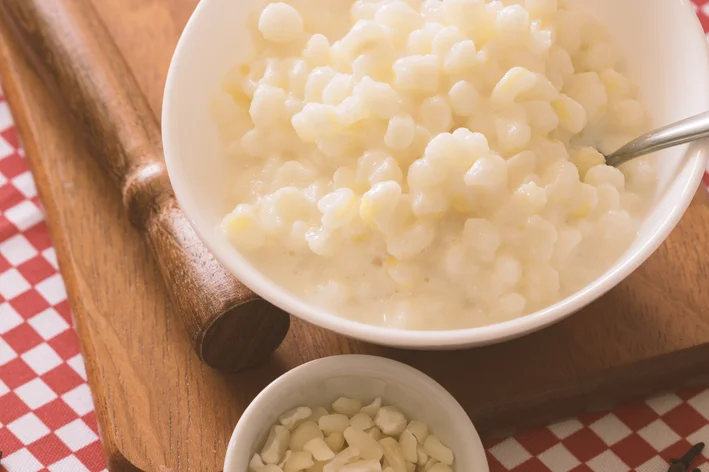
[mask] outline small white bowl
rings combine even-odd
[[[232,172],[221,148],[208,105],[228,69],[246,58],[251,46],[244,24],[248,15],[265,4],[264,0],[202,0],[188,23],[180,40],[169,71],[165,92],[162,121],[164,149],[169,177],[181,207],[199,236],[223,266],[264,299],[311,323],[347,336],[378,344],[419,349],[450,349],[490,344],[527,334],[562,320],[610,290],[637,268],[658,248],[681,218],[698,187],[708,158],[704,143],[679,147],[658,153],[660,181],[654,207],[641,226],[637,240],[608,271],[586,287],[556,304],[524,317],[485,327],[443,331],[410,331],[370,325],[350,320],[313,305],[270,280],[238,252],[218,228],[221,218],[232,209],[224,198]],[[626,58],[630,77],[637,84],[641,98],[656,125],[667,124],[709,110],[709,60],[705,36],[689,0],[585,0],[577,2],[606,25],[614,41]]]
[[[241,417],[233,433],[228,445],[223,472],[245,472],[253,454],[260,451],[272,425],[278,423],[278,416],[297,406],[328,407],[339,397],[351,397],[367,402],[381,396],[384,405],[396,406],[410,419],[416,419],[427,423],[432,431],[446,445],[453,450],[455,458],[455,470],[462,472],[487,472],[489,468],[482,443],[474,426],[460,404],[438,383],[418,370],[401,363],[381,357],[358,355],[339,355],[316,360],[302,365],[286,373],[267,386],[252,402]]]

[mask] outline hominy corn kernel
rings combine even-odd
[[[388,27],[403,32],[409,32],[419,27],[423,24],[424,20],[422,15],[411,7],[408,3],[400,0],[396,0],[382,5],[376,12],[374,17],[375,21]]]
[[[458,77],[473,72],[476,67],[476,63],[473,59],[477,54],[476,46],[472,40],[467,39],[463,39],[451,46],[445,57],[443,69],[446,74]]]
[[[329,64],[331,59],[330,44],[326,36],[319,34],[315,34],[310,37],[307,43],[305,50],[303,51],[303,55],[307,62],[313,67],[325,66]]]
[[[389,148],[402,150],[405,149],[411,145],[414,139],[416,126],[412,116],[405,114],[392,116],[388,123],[387,131],[384,137],[384,142]]]
[[[266,127],[274,125],[283,117],[285,102],[287,97],[286,93],[283,89],[264,84],[257,87],[254,93],[249,110],[252,121],[256,127]]]
[[[571,76],[564,86],[565,93],[571,98],[583,106],[586,112],[589,122],[595,122],[606,113],[608,100],[607,94],[605,86],[596,72],[586,72]]]
[[[279,2],[267,5],[261,14],[258,23],[258,27],[265,39],[278,43],[282,43],[297,40],[303,32],[303,19],[298,11],[293,7],[285,3]]]
[[[535,100],[526,103],[526,113],[530,121],[532,127],[534,131],[543,134],[549,134],[558,128],[560,123],[559,118],[555,112],[550,102],[542,100]]]
[[[382,432],[379,428],[375,426],[376,427],[369,428],[366,432],[369,436],[378,441],[380,440],[382,436]]]
[[[411,32],[408,37],[406,46],[407,50],[410,54],[430,54],[432,51],[433,40],[438,32],[444,28],[440,23],[426,22],[422,27]]]
[[[314,460],[319,461],[325,461],[330,460],[335,457],[335,454],[330,448],[323,438],[316,437],[307,442],[303,447],[303,450],[311,454]]]
[[[608,69],[600,72],[599,77],[604,84],[609,98],[624,98],[630,96],[632,93],[632,85],[626,76],[613,69]]]
[[[453,461],[453,454],[451,450],[441,443],[441,442],[435,435],[431,434],[426,439],[423,446],[424,451],[431,457],[444,464],[448,465],[452,465]]]
[[[372,419],[369,415],[361,411],[350,417],[350,425],[357,430],[364,431],[370,428],[374,427],[374,423]]]
[[[511,43],[519,43],[523,42],[529,33],[530,20],[528,11],[522,5],[510,5],[502,9],[498,15],[497,20],[498,29],[503,41]]]
[[[317,423],[310,421],[305,421],[297,426],[290,434],[289,448],[293,451],[299,452],[303,450],[304,445],[313,439],[318,438],[323,438],[323,433]]]
[[[354,459],[359,458],[359,451],[356,447],[350,446],[336,455],[334,459],[333,459],[323,468],[323,472],[339,472],[343,466],[347,464]]]
[[[280,469],[284,469],[286,463],[289,459],[293,453],[293,451],[291,450],[287,450],[284,455],[280,462],[276,466]]]
[[[438,462],[435,458],[431,457],[430,457],[427,463],[425,464],[423,468],[425,472],[430,472],[430,471]]]
[[[328,446],[334,453],[338,453],[342,451],[344,447],[345,439],[344,441],[344,436],[342,432],[333,432],[328,435],[325,439],[325,441]]]
[[[265,466],[264,462],[262,461],[261,456],[257,453],[252,456],[252,457],[249,463],[249,472],[260,472]]]
[[[405,415],[398,409],[392,406],[385,406],[379,409],[374,420],[377,427],[386,435],[399,435],[406,428],[407,422]]]
[[[279,417],[279,422],[284,426],[290,430],[293,430],[297,426],[303,421],[312,417],[313,412],[310,408],[306,407],[298,407],[285,413]]]
[[[571,133],[580,133],[586,125],[588,120],[586,110],[582,105],[566,95],[562,94],[557,99],[552,102],[552,106],[556,113],[561,127],[562,127]]]
[[[283,467],[284,472],[299,472],[303,470],[307,469],[313,466],[314,462],[311,453],[304,451],[299,452],[293,452],[286,461],[284,469]]]
[[[462,79],[454,84],[449,91],[449,98],[451,102],[452,108],[455,113],[460,116],[470,116],[474,113],[481,98],[480,94],[475,85]]]
[[[284,427],[280,425],[277,425],[272,427],[260,454],[264,463],[269,464],[277,464],[283,457],[289,445],[290,437],[289,431]]]
[[[396,472],[407,472],[406,464],[401,448],[396,440],[392,437],[385,437],[379,441],[379,443],[383,449],[383,453],[387,464]]]
[[[623,191],[625,187],[625,176],[619,169],[603,164],[592,167],[587,171],[583,182],[597,187],[603,184],[609,184],[614,186],[619,191]]]
[[[304,91],[305,100],[308,102],[313,102],[322,100],[324,90],[337,75],[337,72],[332,67],[326,66],[317,67],[310,72],[306,81]]]
[[[396,115],[398,107],[399,97],[397,93],[389,84],[375,81],[368,77],[364,77],[355,87],[353,92],[353,96],[360,98],[364,104],[373,115],[383,119],[389,119]]]
[[[507,175],[505,161],[499,156],[493,154],[488,156],[484,156],[475,161],[469,170],[465,173],[464,180],[465,184],[470,187],[486,189],[499,189],[507,185]]]
[[[348,427],[343,434],[348,445],[358,449],[361,457],[365,459],[372,459],[378,461],[380,461],[383,455],[383,451],[382,446],[365,432],[356,429],[352,427]]]
[[[433,241],[435,237],[435,231],[430,223],[418,223],[413,225],[405,227],[398,233],[393,235],[387,239],[387,252],[393,256],[400,260],[407,260],[415,257],[423,252]],[[388,416],[388,412],[384,413],[380,410],[377,415],[378,418],[381,414],[384,417]],[[375,423],[383,432],[385,428],[378,424],[375,417]],[[391,426],[388,422],[386,427]]]
[[[362,407],[362,403],[360,400],[343,397],[339,397],[332,405],[332,409],[337,413],[345,415],[349,417],[353,416],[360,411]]]
[[[379,461],[373,460],[360,460],[355,462],[348,464],[344,466],[340,469],[340,472],[381,472],[381,465]]]
[[[419,445],[423,445],[425,441],[429,434],[429,430],[428,425],[420,421],[416,420],[411,420],[406,427],[414,436],[416,438]]]
[[[507,102],[513,102],[521,94],[532,90],[537,83],[537,76],[533,73],[526,69],[521,67],[516,67],[509,70],[500,80],[492,91],[491,100],[502,103]]]
[[[453,123],[453,118],[451,108],[446,100],[443,96],[436,96],[424,100],[420,105],[419,112],[421,119],[421,123],[433,134],[437,134],[447,132],[451,127]]]
[[[455,45],[464,39],[459,29],[455,26],[446,26],[437,32],[432,41],[432,52],[441,60],[445,61],[445,59]]]
[[[240,204],[237,208],[223,220],[222,225],[223,230],[233,243],[240,248],[247,251],[253,250],[263,245],[265,238],[265,234],[263,228],[251,209]]]
[[[416,463],[420,466],[423,466],[428,462],[429,458],[428,454],[424,451],[421,445],[417,444],[416,449],[417,459]]]
[[[328,415],[329,413],[327,409],[323,407],[316,407],[312,409],[312,411],[311,416],[307,419],[309,420],[318,423],[319,419],[323,416]]]
[[[319,420],[318,425],[324,434],[329,435],[333,433],[343,433],[349,425],[349,418],[342,414],[332,414],[321,417]]]
[[[438,57],[434,55],[429,54],[427,55],[417,55],[405,57],[397,60],[393,65],[395,77],[394,82],[395,86],[399,91],[406,92],[416,92],[430,94],[434,93],[439,89],[440,75],[440,71],[438,63]]]
[[[414,435],[408,429],[404,429],[401,433],[399,441],[404,459],[408,462],[415,463],[418,461],[417,448],[417,441]]]

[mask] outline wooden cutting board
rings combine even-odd
[[[295,320],[283,345],[267,363],[249,371],[231,375],[217,373],[201,363],[191,349],[185,332],[171,310],[166,292],[150,253],[123,215],[119,197],[82,146],[79,129],[70,129],[59,105],[28,66],[4,31],[0,31],[0,72],[39,189],[74,312],[108,462],[111,471],[188,471],[211,472],[221,470],[224,452],[233,427],[252,398],[269,382],[292,367],[317,357],[356,352],[387,356],[409,363],[437,379],[459,399],[485,437],[508,428],[534,424],[598,408],[633,395],[674,386],[698,374],[709,372],[709,206],[704,192],[700,192],[677,229],[655,255],[634,274],[599,301],[565,321],[536,334],[499,345],[462,352],[438,353],[395,350],[358,343]],[[160,115],[162,88],[174,45],[197,0],[92,0],[132,68],[156,115]]]

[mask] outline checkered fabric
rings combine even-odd
[[[692,0],[699,19],[703,27],[705,32],[709,32],[709,0]]]
[[[34,184],[22,151],[7,103],[0,93],[0,449],[4,455],[0,463],[0,472],[96,472],[106,470],[90,393],[66,294]],[[527,471],[666,472],[668,458],[681,456],[691,444],[701,441],[709,444],[709,386],[689,388],[620,406],[608,412],[583,416],[486,444],[491,471]],[[693,0],[704,29],[709,32],[709,0]],[[698,462],[703,472],[709,472],[709,447]],[[709,185],[709,173],[704,181]]]
[[[709,388],[705,385],[628,403],[618,407],[609,412],[592,414],[568,420],[491,443],[486,445],[491,472],[505,471],[524,472],[540,471],[573,472],[591,471],[596,472],[626,472],[634,469],[640,472],[667,472],[669,459],[681,457],[694,443],[701,442],[709,443]],[[695,464],[704,472],[709,471],[709,446]]]
[[[93,405],[76,334],[72,327],[70,310],[62,278],[58,272],[55,254],[37,197],[37,193],[20,145],[7,103],[0,95],[0,449],[5,457],[0,462],[0,471],[19,472],[49,471],[54,472],[97,472],[105,469]]]

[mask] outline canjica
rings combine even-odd
[[[246,63],[234,65],[212,106],[226,156],[237,168],[229,198],[235,209],[223,219],[222,228],[236,247],[263,273],[298,296],[342,316],[368,323],[415,330],[457,329],[486,325],[525,315],[561,300],[600,276],[631,244],[656,188],[653,161],[638,159],[620,169],[605,166],[602,152],[609,152],[648,129],[648,119],[623,68],[622,59],[600,22],[560,0],[493,1],[473,0],[379,1],[297,0],[269,4],[252,20],[254,56]]]

